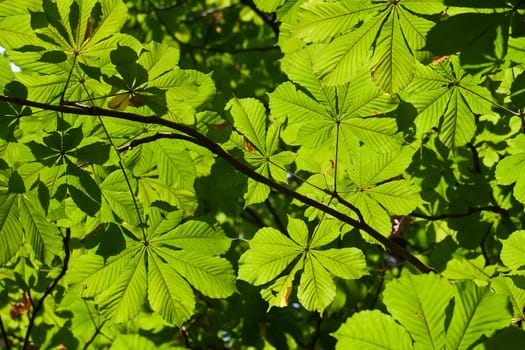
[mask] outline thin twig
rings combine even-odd
[[[470,150],[472,153],[472,159],[474,167],[473,172],[477,174],[481,174],[481,170],[479,154],[476,148],[473,144],[469,142],[467,145],[467,146]]]
[[[103,116],[148,124],[161,125],[186,134],[190,136],[194,139],[192,142],[205,148],[228,162],[236,169],[256,181],[266,185],[279,192],[287,196],[298,200],[302,203],[320,210],[348,224],[365,232],[382,244],[392,253],[401,257],[406,260],[423,273],[435,272],[435,269],[429,267],[416,257],[395,242],[383,235],[364,221],[359,221],[325,204],[300,193],[294,191],[258,173],[248,166],[235,158],[228,151],[224,150],[221,146],[188,125],[176,123],[172,121],[155,116],[146,117],[141,115],[79,104],[74,102],[70,102],[66,105],[52,105],[18,98],[9,96],[0,96],[0,101],[5,101],[18,104],[79,115],[94,116],[98,117]]]
[[[245,207],[245,212],[241,213],[242,218],[243,217],[257,226],[257,227],[262,228],[266,226],[267,226],[264,222],[257,214],[252,208],[248,207],[246,209]]]
[[[150,136],[145,137],[132,140],[126,144],[116,148],[117,151],[120,152],[128,151],[142,144],[152,142],[156,140],[163,139],[178,139],[188,141],[194,143],[194,139],[186,135],[173,133],[169,132],[158,132]]]
[[[430,221],[434,221],[441,220],[449,218],[457,218],[466,217],[475,213],[483,211],[489,211],[500,214],[504,216],[509,216],[508,212],[503,208],[496,206],[484,206],[480,207],[468,207],[468,211],[461,213],[446,213],[435,215],[429,215],[418,213],[412,213],[411,216],[425,219]]]
[[[67,227],[65,235],[63,238],[63,248],[65,254],[61,270],[58,276],[49,284],[36,304],[33,309],[26,332],[23,345],[23,349],[29,349],[30,339],[31,333],[37,316],[44,304],[44,301],[48,295],[50,295],[56,286],[66,273],[68,269],[70,256],[70,249],[69,245],[71,237],[71,230]]]
[[[11,347],[7,333],[3,324],[3,322],[1,316],[0,317],[0,329],[4,343],[5,343],[5,348],[6,350],[10,350],[11,348]]]
[[[264,202],[268,210],[272,216],[276,225],[281,232],[286,232],[286,228],[283,223],[281,219],[273,206],[273,205],[270,200],[270,199],[267,198]]]

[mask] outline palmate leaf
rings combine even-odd
[[[382,151],[394,149],[399,145],[400,141],[397,135],[397,127],[394,119],[376,116],[389,112],[396,107],[397,101],[379,90],[370,80],[366,74],[361,75],[349,84],[335,87],[324,87],[318,77],[313,76],[304,69],[300,70],[289,68],[294,79],[308,86],[319,100],[313,99],[290,83],[281,84],[270,96],[271,115],[275,118],[287,118],[287,126],[283,134],[284,141],[293,145],[298,144],[310,148],[316,148],[325,142],[336,142],[338,133],[342,142],[350,144],[360,141],[369,144],[373,144]]]
[[[377,310],[360,311],[348,319],[333,335],[337,340],[336,349],[343,350],[357,348],[367,350],[377,350],[382,349],[387,350],[406,350],[413,349],[412,341],[406,330],[401,326],[395,322],[391,316],[384,314]]]
[[[0,32],[3,32],[1,45],[9,49],[11,59],[23,69],[46,74],[59,74],[69,70],[74,59],[89,66],[96,61],[99,66],[109,61],[108,52],[119,44],[138,47],[138,41],[129,36],[118,33],[127,18],[127,10],[124,4],[119,0],[105,0],[100,2],[91,0],[70,0],[54,2],[50,0],[42,0],[37,11],[5,17],[0,22]],[[56,57],[62,56],[59,61],[45,54],[50,52],[57,53]],[[26,50],[30,45],[32,50]]]
[[[418,134],[426,133],[430,128],[438,127],[440,132],[439,137],[444,144],[451,148],[462,146],[471,140],[476,129],[474,115],[487,113],[491,111],[491,104],[492,98],[487,90],[479,85],[479,77],[470,76],[460,67],[457,57],[449,57],[435,65],[423,67],[419,65],[413,81],[401,95],[407,102],[412,103],[419,113],[415,121]]]
[[[262,285],[272,280],[276,277],[295,259],[301,254],[302,246],[288,238],[276,229],[270,228],[263,228],[258,230],[254,237],[250,242],[250,249],[242,255],[239,262],[240,264],[238,278],[246,281],[255,285]]]
[[[360,210],[364,218],[372,226],[385,235],[389,235],[391,228],[390,215],[407,215],[423,202],[419,194],[420,189],[412,182],[401,177],[411,161],[414,150],[411,146],[406,146],[394,152],[384,153],[376,153],[364,146],[362,147],[352,147],[348,153],[349,160],[345,164],[345,173],[351,182],[344,187],[340,186],[339,189],[344,196]]]
[[[171,324],[179,325],[186,321],[193,313],[195,301],[191,286],[207,296],[225,298],[236,291],[233,269],[227,260],[218,256],[228,250],[231,242],[221,230],[215,230],[203,222],[190,221],[180,225],[181,212],[173,212],[161,215],[158,209],[151,207],[149,213],[147,224],[151,224],[145,232],[142,239],[127,239],[126,248],[119,254],[109,258],[105,263],[102,256],[86,254],[74,259],[67,277],[68,283],[82,286],[82,296],[95,299],[104,315],[115,322],[125,322],[141,311],[147,298],[152,309],[160,314],[164,320]],[[140,232],[133,235],[140,236]]]
[[[238,132],[242,135],[242,140],[233,133],[232,138],[233,143],[238,145],[244,151],[247,161],[251,164],[256,167],[255,171],[260,174],[266,177],[270,177],[270,173],[274,179],[281,182],[286,182],[286,166],[293,162],[295,157],[293,153],[289,151],[279,152],[280,131],[282,122],[276,121],[272,123],[268,123],[265,109],[261,102],[255,99],[249,98],[242,99],[232,98],[227,105],[225,109],[229,109],[234,121],[234,126]],[[245,202],[245,206],[262,202],[267,198],[270,192],[270,187],[252,179],[248,179],[248,186],[247,191],[244,196]]]
[[[257,231],[254,237],[250,242],[250,249],[242,255],[240,261],[238,278],[246,281],[255,285],[262,285],[272,281],[274,282],[261,291],[263,298],[269,302],[269,308],[274,306],[281,307],[287,306],[295,275],[302,269],[297,295],[300,303],[308,310],[322,312],[334,299],[336,291],[332,275],[347,279],[357,279],[367,274],[365,260],[362,252],[355,248],[332,249],[322,250],[323,246],[335,240],[340,234],[340,225],[331,220],[322,221],[315,229],[313,235],[309,238],[307,226],[303,221],[289,217],[287,228],[290,238],[273,228],[264,228]]]
[[[407,1],[377,3],[371,4],[367,1],[318,2],[303,4],[299,13],[300,21],[294,28],[293,35],[307,42],[320,42],[336,38],[328,43],[316,63],[315,68],[326,84],[337,85],[350,82],[358,71],[371,70],[376,83],[383,90],[393,94],[399,91],[409,83],[416,66],[416,59],[429,59],[428,55],[418,51],[424,47],[426,33],[435,24],[419,14],[437,14],[445,8],[439,1]],[[371,62],[365,61],[371,57]]]

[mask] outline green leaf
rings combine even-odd
[[[406,275],[389,283],[386,287],[384,293],[384,301],[389,311],[395,319],[401,323],[407,329],[414,341],[417,348],[424,349],[443,349],[445,346],[445,321],[446,315],[445,311],[453,295],[453,289],[446,279],[434,274],[420,275],[416,275],[406,274]]]
[[[366,75],[361,75],[353,82],[348,85],[335,88],[325,88],[320,92],[316,92],[320,88],[315,88],[314,78],[306,76],[307,82],[312,89],[312,95],[319,96],[319,101],[314,100],[291,84],[287,83],[281,84],[270,96],[270,106],[272,114],[275,118],[282,118],[287,117],[287,127],[283,136],[285,142],[293,145],[300,144],[305,147],[316,148],[326,142],[332,142],[342,147],[343,142],[349,144],[360,141],[370,145],[375,145],[382,150],[392,150],[399,146],[399,139],[396,135],[397,127],[394,119],[373,117],[391,111],[396,105],[397,101],[386,95],[372,83]]]
[[[15,254],[23,242],[23,233],[20,229],[18,201],[16,195],[9,195],[7,196],[1,196],[0,205],[0,265],[6,264]]]
[[[148,257],[148,300],[153,310],[157,311],[168,323],[179,326],[193,315],[195,305],[195,298],[192,290],[188,284],[184,281],[173,267],[163,262],[155,255],[152,255]]]
[[[323,78],[324,83],[330,85],[344,84],[350,81],[360,72],[370,71],[379,87],[391,94],[397,93],[409,83],[415,70],[416,57],[420,59],[430,58],[419,51],[424,47],[426,33],[434,24],[423,16],[440,7],[438,1],[427,1],[423,6],[416,2],[404,1],[397,3],[388,2],[371,4],[365,1],[343,1],[338,3],[318,2],[302,6],[301,19],[294,29],[294,35],[307,42],[320,42],[335,38],[327,44],[315,65],[317,71]],[[424,13],[422,17],[418,12]]]
[[[509,144],[509,151],[510,155],[508,155],[499,162],[496,169],[496,179],[499,184],[506,185],[510,185],[514,183],[513,193],[515,198],[522,203],[525,203],[525,178],[522,173],[525,169],[525,154],[524,150],[525,142],[525,135],[518,135],[514,138],[506,142]]]
[[[288,299],[291,293],[294,278],[299,270],[303,269],[300,280],[297,295],[299,301],[307,310],[323,312],[334,299],[336,292],[333,275],[348,279],[359,278],[367,274],[366,265],[363,253],[355,248],[349,248],[322,250],[317,249],[335,240],[340,234],[340,223],[334,220],[324,220],[315,228],[310,241],[306,224],[298,219],[288,217],[288,224],[287,228],[290,238],[272,228],[263,228],[257,231],[254,237],[250,242],[250,248],[240,257],[238,278],[246,281],[255,285],[265,284],[275,279],[275,281],[261,292],[264,299],[268,301],[270,308],[274,306],[283,307],[288,305]],[[282,273],[286,274],[279,277]]]
[[[230,263],[225,259],[214,256],[209,256],[195,252],[187,251],[177,251],[159,248],[156,252],[161,257],[176,271],[197,289],[205,295],[214,298],[224,298],[229,296],[236,291],[235,282],[235,277]]]
[[[462,64],[466,69],[476,73],[480,72],[485,73],[489,73],[494,71],[499,68],[504,61],[504,57],[507,51],[507,45],[509,33],[510,17],[507,13],[462,13],[450,17],[443,21],[437,23],[428,33],[426,48],[438,56],[453,54],[461,51],[460,58]],[[456,35],[458,28],[462,29],[462,35]],[[512,8],[508,7],[509,14]]]
[[[279,275],[291,262],[301,254],[301,246],[289,239],[278,231],[272,228],[262,228],[256,232],[255,236],[250,242],[250,249],[243,254],[239,261],[239,267],[238,278],[246,281],[255,285],[260,285],[269,282]]]
[[[392,94],[398,92],[410,83],[416,66],[416,62],[404,36],[399,17],[404,15],[402,8],[395,6],[387,21],[384,22],[377,40],[373,56],[371,62],[374,80],[380,88]]]
[[[182,147],[172,140],[160,140],[155,143],[153,155],[158,165],[160,179],[166,184],[172,186],[178,189],[192,189],[195,178],[195,169],[191,158],[186,149]]]
[[[110,287],[94,298],[101,308],[102,313],[116,322],[126,322],[134,316],[139,313],[146,298],[147,292],[147,274],[146,265],[144,261],[144,253],[139,253],[130,259],[121,271],[118,277],[112,281]]]
[[[100,188],[104,202],[100,211],[103,212],[106,204],[108,208],[122,220],[132,225],[139,225],[139,215],[136,210],[132,195],[122,171],[118,170],[109,174],[100,185]],[[106,220],[110,222],[114,220],[112,215],[101,220],[105,221]]]
[[[322,41],[326,39],[349,30],[355,25],[377,11],[379,6],[370,6],[367,1],[357,0],[359,1],[341,1],[336,3],[314,2],[306,3],[301,6],[300,16],[301,20],[294,31],[295,35],[307,41]]]
[[[284,0],[254,0],[254,2],[258,8],[262,11],[267,12],[273,12],[286,1]]]
[[[358,279],[369,274],[367,270],[363,252],[356,248],[343,248],[339,249],[315,250],[312,254],[320,263],[320,264],[336,276],[346,279]]]
[[[297,295],[300,303],[308,310],[322,312],[331,303],[335,296],[336,292],[335,285],[329,273],[316,258],[314,254],[305,254],[304,269],[301,278]]]
[[[84,255],[80,256],[75,264],[78,270],[71,268],[71,283],[79,283],[82,287],[82,297],[94,297],[103,293],[111,287],[131,262],[136,259],[135,257],[139,255],[136,249],[128,249],[117,256],[110,259],[104,265],[104,260],[101,256],[91,255]]]
[[[491,280],[491,286],[495,291],[498,294],[506,295],[512,303],[513,313],[513,324],[518,320],[522,321],[525,320],[525,315],[524,311],[525,303],[525,276],[499,276]]]
[[[481,255],[474,259],[453,259],[448,262],[445,270],[442,275],[450,279],[468,279],[480,286],[487,286],[494,272],[494,266],[484,266],[486,265],[484,257]]]
[[[446,349],[468,349],[474,345],[482,336],[490,337],[497,330],[510,325],[511,321],[511,315],[507,307],[507,298],[502,295],[497,295],[493,294],[489,287],[478,287],[469,281],[456,284],[456,293],[454,312],[447,331],[446,344]]]
[[[415,209],[422,201],[419,193],[420,189],[410,181],[404,179],[400,176],[409,165],[413,155],[414,149],[408,145],[393,152],[383,153],[375,153],[367,147],[362,146],[353,148],[347,155],[348,169],[346,173],[354,184],[348,185],[348,193],[343,196],[359,209],[367,222],[384,234],[389,234],[391,230],[390,215],[406,215]]]
[[[19,207],[20,223],[29,239],[32,248],[39,260],[50,266],[55,256],[62,254],[62,236],[56,225],[52,224],[46,220],[44,212],[35,205],[37,198],[28,195],[19,197]]]
[[[221,229],[214,229],[204,222],[196,221],[192,220],[182,224],[171,230],[163,235],[156,238],[151,237],[150,242],[170,247],[177,247],[188,251],[192,251],[212,255],[217,255],[225,253],[229,248],[231,244],[231,239],[229,239]]]
[[[514,232],[510,235],[508,239],[502,241],[501,259],[504,264],[508,267],[514,270],[518,270],[525,265],[525,230],[519,230]]]
[[[246,137],[251,143],[255,147],[263,154],[267,152],[265,139],[266,134],[265,130],[266,124],[266,115],[263,104],[255,99],[240,99],[234,98],[227,104],[226,109],[229,109],[232,115],[236,129]]]
[[[456,57],[450,57],[435,65],[426,67],[418,66],[414,79],[401,96],[406,96],[406,100],[414,105],[418,112],[415,122],[418,134],[426,133],[431,128],[439,127],[440,138],[444,144],[450,148],[454,148],[465,145],[471,140],[476,129],[474,115],[488,113],[491,109],[492,98],[487,90],[479,85],[479,78],[468,75],[460,66]]]
[[[284,307],[288,306],[289,302],[289,298],[292,292],[293,282],[297,273],[303,266],[303,262],[304,261],[300,260],[287,275],[278,278],[269,286],[261,291],[261,295],[268,303],[268,310],[275,306],[276,307]]]
[[[391,316],[384,314],[377,310],[369,310],[356,313],[345,322],[333,335],[337,340],[336,348],[341,350],[357,348],[367,350],[377,350],[381,349],[400,350],[413,349],[412,340],[404,328],[395,322]]]

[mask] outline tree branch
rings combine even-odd
[[[116,148],[117,151],[120,152],[128,151],[142,144],[148,143],[160,139],[178,139],[187,141],[195,143],[195,139],[186,135],[173,133],[169,132],[158,132],[150,136],[132,140],[126,144]]]
[[[272,204],[270,200],[270,199],[267,198],[264,202],[268,210],[272,216],[277,227],[281,232],[286,232],[286,228],[275,209]]]
[[[435,270],[426,265],[420,260],[398,244],[383,235],[364,221],[355,219],[325,204],[300,193],[294,191],[256,172],[247,165],[238,160],[216,143],[188,125],[176,123],[172,121],[155,116],[150,116],[146,117],[131,113],[91,106],[84,105],[74,102],[70,102],[65,105],[53,105],[7,96],[0,96],[0,101],[5,101],[27,106],[80,115],[93,116],[102,116],[149,124],[161,125],[183,133],[193,138],[192,142],[205,148],[228,162],[236,169],[256,181],[262,183],[279,192],[289,197],[296,199],[306,205],[316,208],[348,224],[365,232],[382,244],[392,253],[401,257],[406,260],[423,273],[435,272]]]
[[[241,3],[245,4],[247,6],[257,14],[265,23],[269,25],[272,30],[275,34],[275,35],[279,35],[279,25],[276,21],[276,17],[275,14],[268,14],[258,9],[253,0],[241,0]]]
[[[467,211],[463,213],[447,213],[435,215],[429,215],[417,213],[412,213],[411,216],[425,219],[431,221],[435,221],[444,219],[449,218],[459,218],[468,216],[481,211],[489,211],[500,214],[504,216],[509,216],[508,212],[504,209],[500,207],[496,206],[485,206],[481,207],[468,207]]]
[[[29,349],[33,347],[30,344],[30,338],[33,327],[37,316],[44,304],[44,301],[48,295],[50,295],[56,286],[66,273],[68,269],[69,262],[70,256],[70,249],[69,245],[71,236],[71,230],[67,227],[65,235],[63,238],[63,245],[65,254],[64,259],[61,270],[59,274],[48,286],[45,290],[35,306],[34,307],[29,321],[24,340],[23,349]]]
[[[10,346],[9,339],[7,333],[3,324],[2,318],[0,316],[0,329],[6,350],[10,350],[11,348],[11,344]]]

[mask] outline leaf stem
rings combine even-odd
[[[104,326],[106,322],[105,319],[100,325],[95,328],[95,331],[93,335],[86,341],[84,345],[83,350],[86,350],[94,341],[96,337],[100,334],[101,334],[102,329]]]

